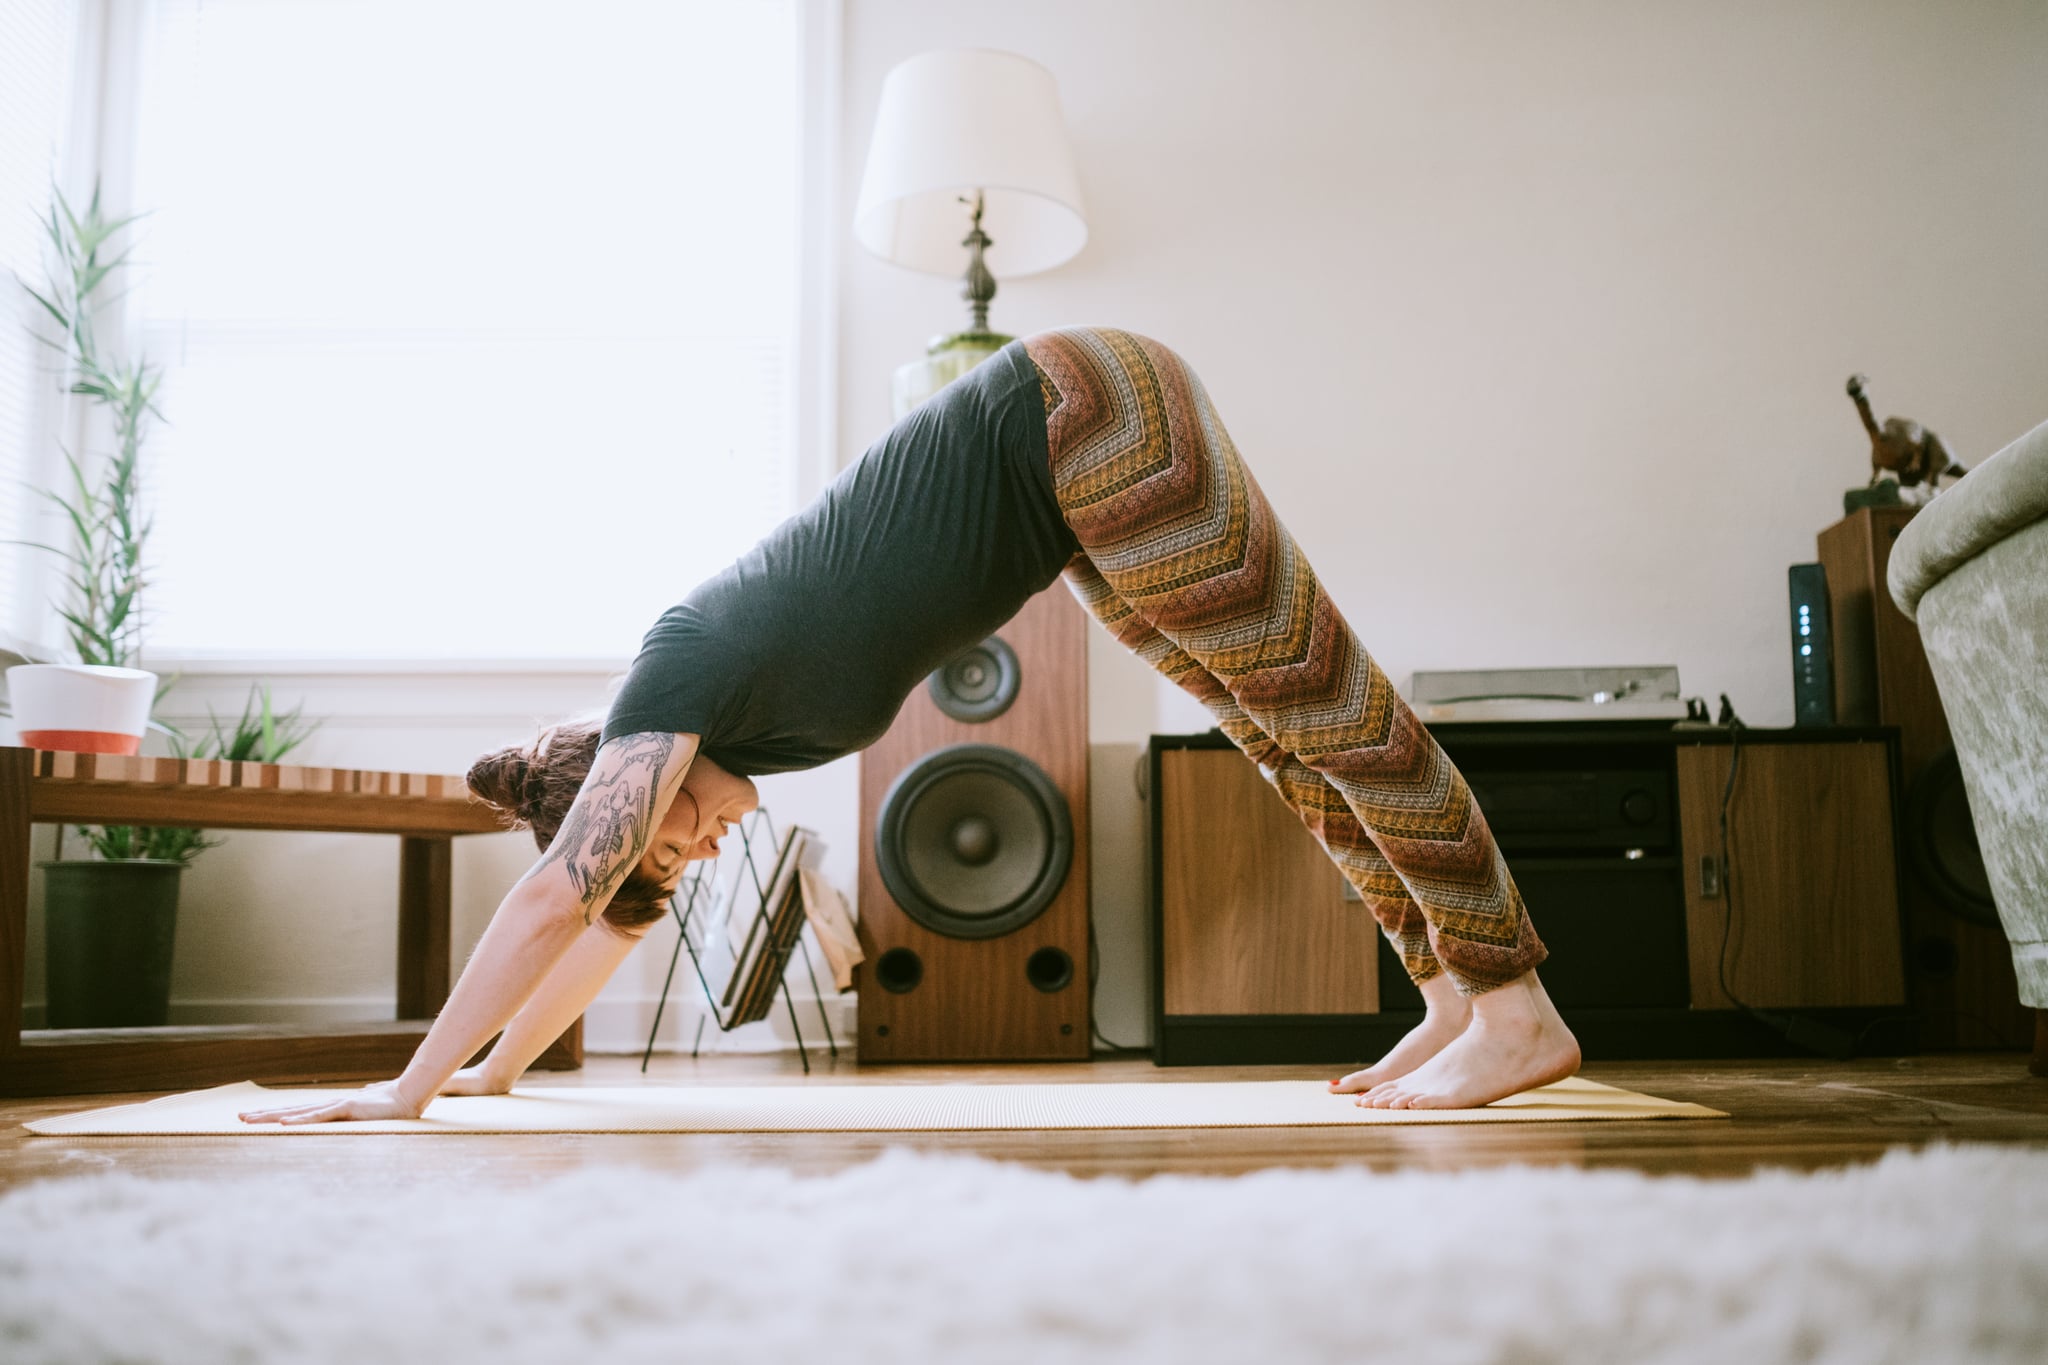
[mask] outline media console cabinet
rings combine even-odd
[[[1899,732],[1888,725],[1746,730],[1735,744],[1727,731],[1613,723],[1439,724],[1430,730],[1470,783],[1551,955],[1538,972],[1589,1060],[1797,1055],[1803,1046],[1737,1006],[1736,1001],[1881,1054],[1916,1050],[1922,1038],[1904,974],[1898,838]],[[1295,814],[1219,732],[1151,737],[1153,1056],[1161,1064],[1363,1061],[1378,1055],[1421,1019],[1422,1001],[1372,919]]]
[[[205,760],[73,754],[0,746],[0,1095],[31,1096],[193,1088],[243,1080],[271,1083],[373,1079],[397,1076],[416,1050],[449,992],[452,840],[501,830],[495,810],[471,797],[462,777]],[[393,1020],[310,1026],[263,1024],[26,1030],[22,1027],[32,825],[58,823],[168,825],[220,829],[385,833],[401,839],[397,913],[397,980]],[[548,1069],[576,1068],[583,1062],[581,1018],[533,1064]]]

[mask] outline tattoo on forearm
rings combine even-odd
[[[578,795],[555,838],[528,876],[559,860],[577,891],[586,923],[593,922],[596,903],[608,896],[638,863],[651,839],[658,786],[675,748],[675,735],[643,732],[617,739],[601,749],[593,766],[594,777]]]

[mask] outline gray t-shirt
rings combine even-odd
[[[1030,597],[1050,585],[1079,548],[1054,499],[1038,371],[1014,341],[899,421],[802,511],[781,523],[751,550],[663,614],[648,633],[604,724],[603,739],[645,731],[698,733],[704,753],[735,774],[754,775],[810,768],[870,745],[888,730],[906,697],[932,670],[1004,625]]]

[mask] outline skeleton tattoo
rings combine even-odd
[[[578,892],[586,923],[592,922],[597,903],[605,899],[639,862],[653,831],[656,793],[677,741],[673,734],[649,732],[623,736],[603,746],[593,764],[591,777],[577,796],[554,840],[528,877],[554,862],[559,861]]]

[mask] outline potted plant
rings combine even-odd
[[[182,871],[200,853],[221,843],[197,828],[100,826],[80,828],[94,856],[84,860],[67,860],[60,858],[39,864],[45,876],[47,1026],[52,1028],[162,1025],[167,1022],[178,897]],[[278,763],[312,733],[315,724],[301,720],[299,710],[275,713],[268,688],[252,684],[243,712],[230,731],[209,711],[209,732],[190,750],[175,736],[172,745],[181,756]]]
[[[26,289],[60,330],[62,340],[39,338],[64,355],[64,391],[86,396],[107,414],[116,448],[96,470],[66,450],[67,487],[44,493],[61,511],[67,537],[62,545],[37,545],[62,559],[67,593],[59,607],[77,663],[8,669],[13,717],[25,743],[98,752],[137,752],[149,708],[170,685],[136,667],[142,649],[144,554],[151,521],[140,509],[139,458],[161,373],[140,356],[128,361],[105,356],[94,326],[101,293],[127,253],[103,261],[113,237],[135,217],[109,221],[102,212],[97,186],[82,219],[57,191],[45,225],[55,256],[45,291]],[[197,829],[100,825],[80,828],[92,857],[65,861],[60,826],[56,860],[44,864],[49,1027],[146,1025],[165,1023],[180,873],[202,851],[219,843]],[[213,716],[211,732],[189,751],[182,736],[166,729],[178,754],[275,762],[311,733],[296,712],[274,714],[268,690],[254,688],[232,733]],[[107,698],[116,692],[128,709],[117,718]]]
[[[140,650],[143,546],[150,526],[139,510],[138,460],[160,374],[140,358],[131,364],[103,355],[93,317],[104,288],[127,255],[101,260],[113,237],[134,218],[108,221],[100,210],[98,188],[82,222],[58,193],[44,225],[55,255],[44,292],[22,286],[59,327],[61,340],[38,335],[40,341],[63,355],[64,391],[89,396],[110,418],[117,447],[94,479],[81,459],[65,451],[69,487],[63,492],[40,490],[61,510],[70,541],[64,548],[40,545],[63,558],[69,598],[58,606],[78,660],[76,664],[25,664],[7,670],[11,706],[22,743],[100,753],[137,753],[158,688],[155,676],[133,666]]]

